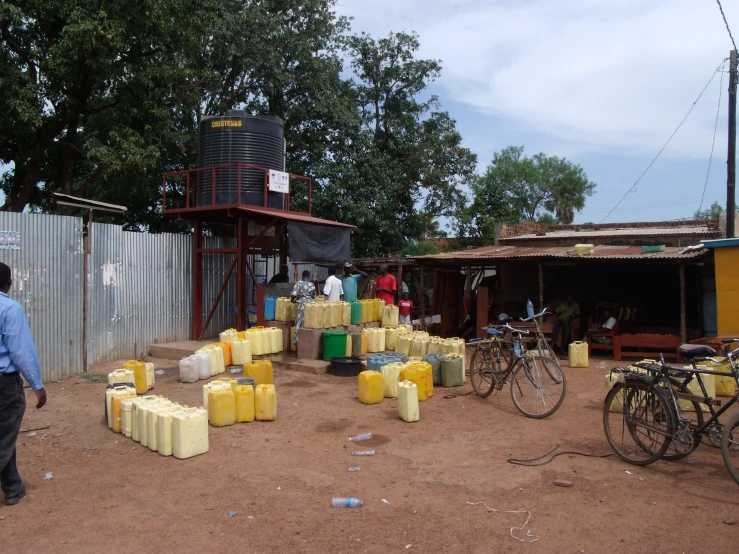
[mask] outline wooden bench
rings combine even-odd
[[[625,357],[652,357],[656,354],[662,353],[666,359],[679,360],[679,355],[678,351],[681,344],[681,340],[679,336],[674,335],[652,334],[621,334],[613,337],[613,344],[614,360],[618,361]],[[632,348],[637,350],[628,350],[624,351],[623,348]]]

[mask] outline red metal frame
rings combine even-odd
[[[264,182],[263,186],[264,198],[262,207],[266,208],[268,199],[268,181],[269,169],[251,164],[243,163],[231,163],[194,169],[168,172],[163,175],[162,190],[162,212],[166,214],[179,213],[186,211],[200,211],[211,210],[215,208],[233,208],[252,205],[241,203],[242,168],[264,171]],[[237,202],[233,204],[216,204],[216,183],[217,177],[216,170],[237,167]],[[192,179],[191,175],[205,171],[211,171],[212,193],[211,204],[206,206],[195,206],[191,198],[197,198],[197,179]],[[167,194],[168,180],[184,180],[185,184],[185,208],[167,208]],[[308,209],[307,214],[312,215],[312,179],[305,176],[289,173],[290,181],[308,181]],[[283,199],[283,211],[291,212],[291,193],[286,193]]]

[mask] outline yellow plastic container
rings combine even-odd
[[[173,456],[179,459],[185,459],[208,452],[209,448],[208,433],[208,414],[205,409],[197,408],[183,408],[172,414],[173,426],[172,432],[173,436]]]
[[[112,406],[113,398],[117,395],[133,392],[135,397],[137,391],[133,388],[124,384],[117,384],[110,388],[107,388],[105,392],[106,412],[106,422],[109,428],[113,429],[113,410]]]
[[[410,351],[411,338],[410,334],[400,334],[398,338],[396,349],[396,351],[408,355]]]
[[[230,343],[236,341],[238,338],[238,333],[235,329],[231,328],[224,331],[219,334],[219,342],[228,342]]]
[[[361,339],[361,355],[366,355],[368,352],[368,340],[367,336],[365,332],[362,332]]]
[[[397,384],[398,392],[398,407],[399,417],[406,422],[414,422],[419,421],[420,417],[419,398],[418,388],[415,382],[409,381],[403,381]]]
[[[340,325],[347,326],[351,325],[351,304],[347,302],[340,302],[342,316]]]
[[[295,328],[296,327],[292,326],[290,328],[290,350],[294,352],[297,351],[297,346],[294,342]]]
[[[124,436],[131,438],[133,425],[132,426],[133,412],[133,406],[134,398],[129,398],[121,401],[121,427],[122,427],[121,431]]]
[[[274,421],[276,418],[276,390],[274,384],[260,384],[255,387],[255,419],[258,421]]]
[[[576,244],[574,249],[576,255],[585,256],[592,255],[594,252],[594,244]]]
[[[399,362],[395,362],[386,365],[381,368],[381,373],[383,377],[383,392],[385,398],[398,398],[398,384],[400,380],[400,375],[403,368],[403,364]]]
[[[310,303],[304,305],[304,327],[310,329],[319,329],[323,327],[323,303]]]
[[[132,369],[117,369],[108,374],[108,384],[111,385],[125,383],[135,383],[134,378],[134,374]]]
[[[390,306],[385,306],[382,313],[382,327],[389,328],[397,328],[399,321],[399,307],[392,305]]]
[[[221,427],[233,425],[236,421],[236,406],[234,393],[229,386],[228,388],[213,389],[209,392],[208,407],[208,418],[210,425],[217,427]]]
[[[269,330],[271,353],[277,353],[282,352],[283,348],[283,332],[281,328],[271,327]]]
[[[255,379],[255,385],[269,384],[273,384],[273,368],[270,360],[255,360],[250,363],[244,365],[243,376]]]
[[[358,398],[361,403],[366,404],[377,404],[381,403],[384,397],[384,393],[383,378],[382,374],[376,371],[362,371],[358,377]]]
[[[398,328],[385,328],[385,344],[386,350],[393,351],[397,350],[398,334]]]
[[[246,333],[247,339],[251,342],[252,355],[265,355],[270,353],[271,347],[269,332],[268,330],[262,327],[255,327],[248,330]]]
[[[232,342],[232,361],[233,365],[243,365],[252,361],[251,344],[248,340],[237,339],[236,341]]]
[[[224,366],[228,366],[232,365],[231,344],[230,342],[218,342],[217,345],[221,347],[223,354]]]
[[[419,401],[424,401],[433,396],[433,378],[430,364],[422,362],[415,362],[405,367],[401,370],[400,381],[412,381],[417,385],[418,391],[418,397]]]
[[[580,341],[576,341],[569,344],[568,350],[569,366],[573,368],[585,368],[589,367],[588,350],[588,343]]]
[[[134,373],[134,381],[136,389],[137,394],[145,394],[148,390],[148,385],[147,378],[146,367],[145,363],[141,362],[126,362],[133,366],[132,369]]]
[[[168,403],[160,402],[147,409],[146,420],[146,446],[153,451],[158,451],[158,418],[161,411],[169,410],[172,404],[171,402]]]
[[[231,388],[230,381],[215,380],[208,383],[203,384],[203,406],[205,410],[208,410],[209,395],[212,390],[216,389],[220,389]]]
[[[428,338],[423,336],[417,336],[411,340],[408,354],[409,358],[412,357],[417,357],[421,358],[426,355],[427,351]]]
[[[131,438],[136,442],[140,442],[142,433],[145,434],[145,427],[142,431],[140,423],[143,419],[141,412],[145,405],[157,402],[162,398],[154,395],[148,395],[146,396],[140,397],[133,399],[132,404],[131,429]]]
[[[325,296],[323,295],[317,295],[315,298],[315,303],[324,303],[325,301]]]
[[[114,392],[112,396],[111,407],[112,414],[109,411],[109,420],[112,416],[112,430],[116,433],[122,433],[122,407],[121,405],[122,401],[127,399],[131,400],[137,396],[135,390],[127,386],[125,389]]]
[[[379,309],[379,299],[376,298],[371,300],[371,321],[373,322],[377,321],[381,317]]]
[[[235,396],[236,412],[236,423],[249,422],[253,422],[255,418],[255,409],[254,388],[250,385],[236,385],[234,392]]]
[[[157,400],[146,403],[140,406],[138,413],[138,421],[140,444],[148,448],[150,439],[149,432],[149,422],[152,411],[162,404],[170,405],[172,401],[159,397],[158,396]]]
[[[173,417],[176,412],[182,408],[178,406],[177,407],[162,408],[157,412],[157,450],[160,455],[167,456],[171,456],[173,452]]]
[[[371,316],[372,318],[372,300],[360,300],[361,305],[362,309],[362,324],[367,323],[372,321]]]
[[[337,327],[341,326],[343,322],[343,307],[341,302],[334,302],[330,305],[332,305],[332,326]]]
[[[736,394],[736,380],[731,376],[725,376],[713,375],[715,391],[716,396],[731,397]],[[728,361],[727,363],[720,365],[716,365],[710,362],[699,362],[698,365],[704,368],[712,371],[731,372],[731,367]],[[704,384],[711,378],[707,375],[703,376]]]
[[[203,352],[209,355],[210,362],[211,377],[219,374],[225,372],[225,367],[223,349],[216,344],[209,344],[200,349],[198,352]]]
[[[352,355],[352,340],[351,335],[347,333],[346,340],[346,356],[349,357]]]
[[[381,322],[385,307],[385,301],[380,299],[377,299],[378,308],[378,312],[376,321]]]

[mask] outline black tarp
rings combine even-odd
[[[349,260],[350,256],[350,228],[304,223],[296,221],[287,221],[289,245],[289,257],[291,262],[319,262],[336,263]]]

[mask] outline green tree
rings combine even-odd
[[[189,93],[186,64],[182,61],[189,37],[199,35],[199,27],[207,14],[187,0],[126,2],[78,0],[51,2],[40,0],[14,0],[0,4],[0,83],[4,92],[0,97],[0,157],[11,169],[3,175],[2,188],[6,198],[4,210],[20,211],[30,204],[44,205],[53,189],[86,197],[95,184],[122,171],[138,171],[152,166],[159,155],[157,142],[170,124],[169,109]]]
[[[346,43],[354,75],[354,97],[361,120],[347,124],[344,140],[333,153],[322,189],[324,193],[316,205],[318,213],[356,224],[360,228],[353,236],[354,255],[380,255],[398,252],[408,240],[417,240],[433,228],[433,221],[439,217],[456,215],[465,202],[460,186],[474,171],[476,156],[463,146],[454,121],[446,112],[435,111],[439,104],[435,96],[422,99],[429,84],[439,75],[441,68],[437,61],[417,59],[418,36],[406,33],[391,33],[388,37],[377,40],[365,34],[348,37]]]
[[[714,202],[711,206],[703,210],[696,210],[694,213],[693,218],[697,220],[718,220],[720,216],[725,210],[723,206],[719,202]]]
[[[494,239],[494,225],[498,222],[514,223],[524,219],[533,220],[554,218],[559,223],[570,224],[574,218],[575,213],[584,207],[586,198],[593,194],[596,185],[589,181],[583,169],[563,158],[550,157],[540,153],[531,157],[525,156],[523,147],[512,146],[494,154],[492,162],[483,175],[473,177],[469,183],[472,193],[472,204],[460,215],[459,232],[487,240]]]

